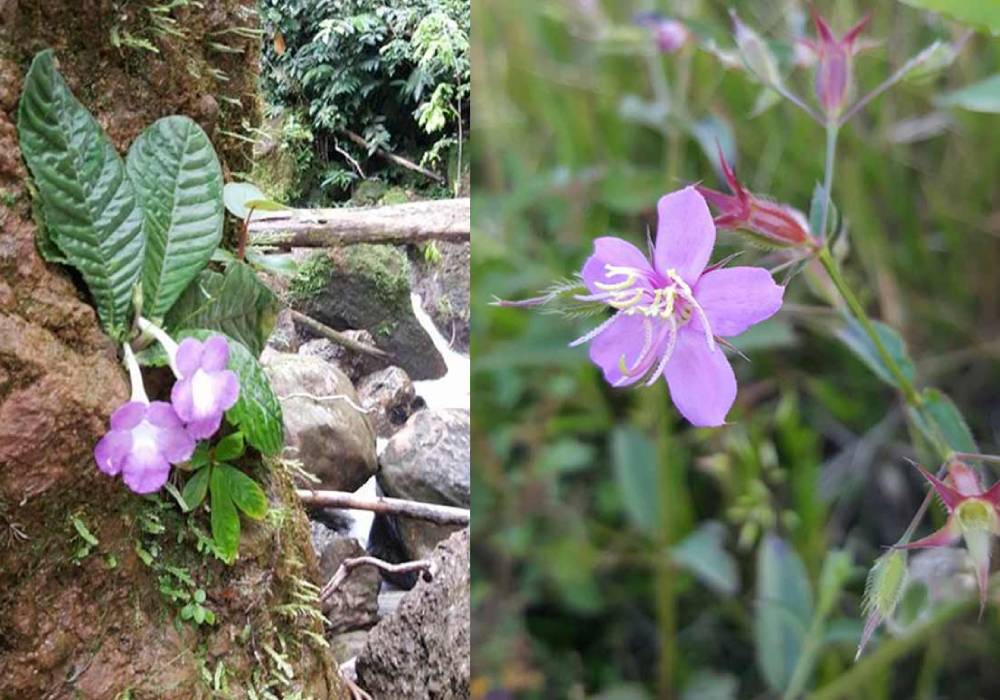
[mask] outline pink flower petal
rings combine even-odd
[[[181,341],[178,348],[176,360],[177,367],[181,374],[181,377],[186,378],[195,372],[200,366],[203,352],[203,344],[196,339],[188,337]]]
[[[224,370],[213,375],[217,382],[219,408],[223,411],[227,410],[233,406],[238,399],[240,387],[237,375],[232,370]]]
[[[204,343],[200,363],[201,369],[214,372],[225,369],[227,365],[229,357],[229,347],[228,343],[224,337],[220,335],[212,335]]]
[[[145,418],[147,410],[147,404],[137,401],[131,401],[118,408],[111,416],[110,423],[112,430],[129,430],[135,427]]]
[[[188,423],[186,429],[190,436],[195,439],[205,439],[214,435],[220,429],[223,413],[219,413],[211,414],[203,418],[195,419]]]
[[[692,185],[684,189],[666,195],[659,200],[657,235],[654,254],[654,268],[663,276],[672,268],[690,285],[694,285],[709,261],[715,242],[716,229],[706,201]]]
[[[94,456],[100,470],[108,475],[115,476],[121,472],[122,465],[132,446],[132,441],[130,432],[126,430],[111,430],[95,445]]]
[[[187,422],[191,421],[194,417],[194,412],[192,388],[192,382],[190,378],[175,381],[171,391],[171,403],[178,416],[182,421]]]
[[[594,253],[588,258],[583,267],[581,274],[585,284],[591,293],[605,292],[594,283],[615,284],[625,281],[626,277],[621,275],[615,276],[608,275],[605,265],[635,269],[641,273],[644,280],[652,278],[655,274],[646,256],[635,246],[621,239],[611,236],[594,239]],[[647,281],[644,286],[649,286]]]
[[[667,333],[667,324],[638,315],[620,315],[610,327],[591,341],[589,352],[590,359],[602,369],[606,381],[616,386],[626,386],[634,383],[643,377],[660,357]],[[636,366],[645,345],[646,333],[643,323],[648,320],[652,324],[653,338],[641,364]],[[623,357],[626,368],[629,370],[627,379],[621,381],[625,376],[622,371]]]
[[[135,493],[146,494],[158,491],[167,480],[170,470],[170,464],[157,452],[141,455],[134,452],[125,461],[123,468],[123,479],[127,486]]]
[[[191,457],[195,448],[195,440],[179,422],[176,427],[160,429],[157,443],[162,455],[168,462],[175,464],[185,461]]]
[[[693,290],[695,297],[704,310],[714,334],[727,337],[741,334],[751,326],[774,315],[781,308],[784,288],[776,284],[767,269],[754,267],[734,267],[712,270],[702,276]]]
[[[664,372],[670,391],[671,398],[679,411],[693,425],[701,427],[712,427],[724,424],[726,416],[735,401],[737,386],[733,371],[721,348],[717,346],[710,352],[700,325],[695,319],[681,328],[673,354]]]
[[[147,420],[154,425],[161,428],[178,428],[182,427],[182,422],[170,403],[161,401],[155,401],[150,404],[147,414]]]

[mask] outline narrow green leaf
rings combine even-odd
[[[995,113],[1000,113],[1000,74],[996,74],[986,79],[949,93],[936,100],[939,105],[949,107],[956,107],[974,112]]]
[[[211,506],[211,525],[212,535],[219,553],[228,564],[235,561],[238,550],[240,535],[240,525],[239,516],[233,502],[230,490],[230,481],[227,477],[226,472],[218,468],[212,468],[210,482]]]
[[[200,469],[191,476],[185,484],[181,494],[184,504],[184,511],[189,512],[195,509],[201,504],[205,497],[209,482],[210,469]]]
[[[792,547],[778,536],[768,533],[759,544],[756,565],[757,586],[754,622],[754,635],[758,667],[769,687],[775,691],[783,691],[790,682],[812,615],[812,594],[804,565]]]
[[[725,529],[720,523],[713,521],[706,521],[669,551],[672,561],[688,570],[696,577],[715,591],[731,595],[737,592],[739,585],[739,575],[737,565],[733,557],[724,548]]]
[[[187,116],[171,116],[159,120],[145,130],[134,142],[128,154],[127,168],[144,215],[147,247],[143,269],[144,315],[154,318],[162,318],[209,259],[221,240],[223,223],[222,170],[212,145],[202,128]]]
[[[614,428],[611,437],[611,454],[614,471],[626,512],[634,527],[648,535],[652,535],[659,531],[661,522],[659,495],[659,482],[655,446],[648,437],[634,428],[623,426]]]
[[[75,516],[71,516],[71,521],[75,529],[81,538],[87,543],[93,546],[97,546],[99,544],[99,540],[93,535],[82,520]]]
[[[258,520],[262,519],[266,516],[268,509],[268,502],[264,491],[256,481],[241,471],[229,465],[223,464],[216,468],[224,473],[229,482],[229,493],[234,503],[244,514],[253,519]]]
[[[18,128],[21,150],[34,178],[42,204],[48,240],[62,251],[69,263],[79,270],[93,298],[103,326],[109,334],[121,339],[129,326],[133,286],[139,278],[145,244],[141,212],[121,158],[99,124],[71,93],[55,66],[53,52],[45,50],[36,56],[26,77],[18,115]]]
[[[193,470],[199,469],[209,463],[211,460],[210,446],[204,442],[199,442],[187,464]],[[157,366],[165,366],[167,362],[166,353],[162,353],[162,362],[157,363]],[[160,346],[154,346],[159,348]]]
[[[254,357],[259,356],[274,325],[279,307],[278,299],[258,278],[252,269],[246,264],[235,262],[228,265],[224,274],[208,270],[203,271],[187,288],[164,320],[167,329],[172,332],[182,329],[202,328],[219,331],[239,341],[252,351]]]
[[[915,425],[933,445],[942,442],[954,451],[975,453],[979,451],[971,431],[961,413],[950,398],[935,388],[928,388],[923,391],[924,406],[919,410],[910,408],[909,413]]]
[[[889,385],[897,386],[896,379],[883,361],[874,344],[859,322],[850,317],[837,336],[881,379]],[[899,367],[905,377],[912,382],[914,378],[914,365],[908,354],[905,343],[895,330],[880,322],[874,320],[873,324],[884,347]]]
[[[907,4],[916,8],[940,13],[953,20],[984,30],[988,31],[994,35],[1000,35],[1000,3],[996,0],[902,0]]]
[[[237,459],[245,453],[244,435],[237,431],[221,439],[215,448],[214,453],[215,459],[219,461],[227,461]]]

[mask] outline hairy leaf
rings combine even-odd
[[[20,146],[36,184],[47,229],[47,242],[55,245],[82,275],[93,298],[103,326],[109,334],[122,338],[129,325],[133,286],[139,278],[145,244],[141,213],[123,161],[98,123],[71,93],[55,66],[53,52],[45,51],[36,56],[26,77],[18,115]]]
[[[211,503],[211,525],[212,535],[219,553],[228,564],[236,560],[240,536],[240,526],[239,515],[233,502],[229,478],[224,470],[214,466],[211,471],[210,483]]]
[[[185,513],[191,511],[198,507],[204,500],[209,483],[210,469],[199,469],[189,478],[185,484],[181,494],[184,504]]]
[[[883,361],[874,344],[859,323],[852,318],[847,320],[845,327],[838,333],[838,337],[881,379],[892,386],[897,386],[896,379]],[[912,382],[914,378],[914,365],[908,354],[905,343],[896,331],[880,322],[874,320],[873,324],[882,344],[898,366],[905,377]]]
[[[943,443],[950,449],[961,452],[977,453],[978,449],[974,438],[963,416],[950,398],[935,388],[928,388],[923,391],[924,404],[919,410],[911,408],[909,412],[916,426],[932,444]]]
[[[219,331],[238,340],[251,350],[254,356],[259,356],[274,324],[279,305],[276,297],[257,277],[253,270],[243,263],[233,262],[228,265],[224,274],[208,270],[203,271],[188,287],[164,320],[168,330],[201,328]]]
[[[171,116],[159,120],[145,130],[133,144],[128,154],[127,168],[144,214],[147,247],[142,276],[145,315],[157,319],[162,318],[201,269],[206,265],[221,239],[223,222],[222,171],[214,149],[206,134],[192,119],[182,116]]]
[[[234,503],[244,514],[253,519],[258,520],[264,518],[268,510],[268,503],[266,495],[260,485],[253,479],[241,471],[229,465],[223,464],[216,468],[225,474],[229,482],[229,493]]]

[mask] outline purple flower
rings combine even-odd
[[[627,386],[644,379],[649,386],[664,375],[674,403],[684,417],[697,426],[721,426],[735,399],[737,388],[733,370],[714,337],[735,336],[776,313],[781,306],[784,288],[776,284],[767,270],[753,267],[706,268],[714,245],[716,230],[706,202],[693,186],[662,197],[658,204],[658,230],[651,260],[632,244],[611,236],[594,240],[594,253],[585,263],[581,275],[590,294],[577,299],[606,303],[615,313],[611,318],[574,342],[574,346],[590,341],[590,359],[602,369],[605,379],[614,386]]]
[[[229,347],[225,337],[214,334],[203,342],[190,338],[183,339],[171,361],[178,376],[171,393],[171,401],[180,419],[184,421],[191,436],[199,440],[210,437],[220,428],[223,413],[237,402],[240,387],[236,374],[226,368],[229,357]]]
[[[636,17],[636,23],[650,29],[659,50],[664,53],[674,53],[680,50],[690,39],[691,35],[685,24],[678,20],[660,15],[654,12],[642,13]]]
[[[101,471],[114,477],[121,473],[127,486],[136,493],[145,494],[158,491],[167,480],[171,465],[190,459],[195,447],[195,441],[188,433],[169,402],[148,402],[133,399],[116,410],[110,420],[111,430],[99,441],[94,450],[94,456]]]

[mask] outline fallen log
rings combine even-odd
[[[469,241],[471,237],[470,198],[433,200],[378,207],[295,210],[284,210],[253,218],[249,224],[250,241],[253,245],[288,247],[322,247],[331,248],[359,244],[414,244],[437,240],[453,242]]]
[[[470,511],[463,508],[384,497],[365,498],[349,492],[322,490],[298,489],[296,492],[303,505],[363,510],[424,520],[442,525],[468,525],[470,521]]]

